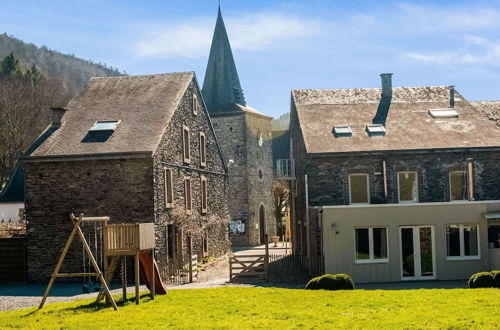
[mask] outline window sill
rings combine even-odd
[[[446,260],[449,261],[460,261],[475,260],[479,260],[482,258],[479,256],[457,256],[455,257],[446,257]]]
[[[398,204],[416,204],[420,202],[417,201],[399,201]]]
[[[382,264],[389,263],[389,260],[387,259],[378,259],[376,260],[355,260],[355,264]]]
[[[173,203],[170,203],[166,204],[165,208],[167,209],[171,209],[175,207],[174,206]]]

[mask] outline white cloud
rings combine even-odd
[[[314,21],[297,17],[286,16],[274,13],[264,13],[252,15],[248,14],[228,18],[225,22],[232,48],[236,50],[252,51],[265,49],[271,47],[284,47],[287,41],[309,36],[316,32],[318,24]],[[150,25],[143,28],[144,39],[136,44],[136,53],[142,57],[158,57],[162,58],[179,57],[188,57],[195,58],[207,55],[210,44],[215,23],[213,19],[203,18],[194,18],[191,24]]]

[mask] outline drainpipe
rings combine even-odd
[[[306,256],[309,257],[310,253],[310,247],[309,249],[310,244],[310,240],[309,233],[310,235],[309,226],[309,202],[308,198],[309,194],[308,189],[308,180],[307,169],[310,164],[312,160],[312,155],[310,155],[307,163],[304,169],[305,195],[305,199],[306,213],[305,217],[306,229],[306,242],[307,240],[306,249]]]

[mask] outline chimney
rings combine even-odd
[[[450,108],[454,108],[454,99],[455,89],[453,85],[451,86],[450,87]]]
[[[52,126],[55,127],[60,127],[62,122],[62,119],[66,111],[66,109],[58,107],[54,108],[51,108],[52,112]]]
[[[391,98],[392,96],[392,73],[383,73],[379,76],[381,76],[382,88],[382,97],[385,98]]]
[[[386,122],[390,107],[392,99],[392,73],[381,73],[382,89],[381,98],[379,103],[375,117],[372,119],[372,123],[375,124],[386,125]]]

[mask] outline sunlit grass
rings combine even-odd
[[[137,306],[131,301],[119,304],[119,312],[100,304],[94,304],[92,300],[83,300],[70,303],[55,303],[46,305],[43,310],[37,312],[35,308],[0,313],[0,328],[89,328],[96,329],[103,328],[222,329],[246,329],[255,328],[278,329],[303,328],[307,329],[332,328],[500,328],[500,289],[447,289],[391,291],[378,290],[330,291],[311,291],[273,288],[249,288],[227,287],[225,288],[186,290],[171,290],[167,296],[157,296],[153,302],[147,295],[142,296],[141,304]]]

